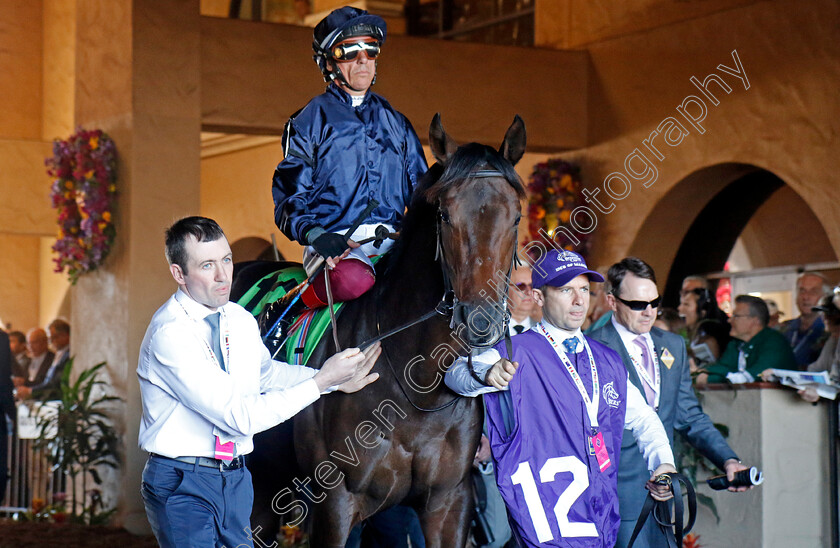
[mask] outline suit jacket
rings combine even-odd
[[[28,380],[29,374],[28,367],[23,376],[26,380],[23,386],[33,387],[42,383],[46,377],[54,360],[54,353],[48,350],[43,360],[35,377],[32,381]]]
[[[67,364],[70,358],[70,350],[69,346],[54,366],[51,361],[47,366],[47,369],[41,382],[36,384],[31,385],[32,391],[32,398],[37,399],[54,399],[61,386],[61,379]],[[44,367],[42,364],[42,371]]]
[[[654,327],[650,332],[659,361],[661,385],[658,413],[673,447],[674,430],[679,431],[686,440],[721,469],[726,460],[737,457],[708,416],[703,411],[693,391],[684,339],[680,336]],[[621,520],[636,521],[647,494],[644,485],[651,475],[631,433],[625,429],[619,462],[618,481]],[[594,339],[605,344],[619,353],[629,374],[630,381],[644,393],[643,386],[617,330],[611,322],[589,335]],[[668,349],[674,360],[670,368],[662,362],[663,349]]]
[[[6,428],[6,424],[4,414],[11,418],[15,418],[15,405],[12,392],[14,388],[11,377],[12,357],[9,342],[8,334],[0,329],[0,423],[2,423],[0,430],[4,435]],[[4,444],[0,448],[3,452],[4,458],[6,453]],[[2,493],[0,493],[0,501],[2,498]],[[2,441],[5,442],[5,435]],[[0,472],[1,475],[5,469]]]

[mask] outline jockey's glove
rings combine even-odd
[[[325,232],[313,240],[311,244],[316,252],[320,255],[325,258],[337,257],[341,256],[348,247],[347,239],[342,235],[329,232]]]

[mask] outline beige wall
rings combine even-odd
[[[0,96],[4,99],[0,104],[0,138],[38,139],[41,135],[42,67],[42,2],[38,0],[5,0],[0,7],[0,65],[3,69],[4,76],[0,80]]]
[[[378,81],[375,90],[383,95],[414,124],[422,141],[426,143],[428,125],[437,111],[441,113],[444,126],[465,141],[499,142],[517,112],[526,121],[531,151],[552,151],[583,146],[586,142],[589,63],[585,53],[493,46],[395,36],[389,39],[378,70]],[[323,79],[311,58],[311,28],[265,24],[204,17],[202,21],[202,119],[205,130],[280,134],[288,117],[324,89]]]
[[[721,188],[721,180],[698,178],[693,188],[695,202],[680,202],[663,215],[654,215],[656,207],[682,179],[707,167],[736,161],[767,169],[781,178],[803,199],[825,229],[836,257],[840,249],[840,186],[836,181],[840,160],[832,151],[838,149],[838,115],[840,100],[834,91],[840,84],[840,47],[836,38],[837,4],[828,0],[814,2],[804,11],[797,2],[780,0],[755,3],[729,11],[592,44],[589,49],[593,67],[589,147],[567,155],[581,160],[587,188],[602,188],[606,176],[617,171],[626,173],[625,158],[648,137],[666,117],[677,117],[690,133],[678,146],[663,145],[661,136],[656,140],[666,157],[661,161],[650,159],[658,171],[656,181],[646,189],[641,180],[631,179],[631,191],[610,214],[599,214],[593,261],[605,265],[641,248],[664,280],[682,238],[698,210]],[[688,95],[702,95],[688,80],[693,75],[701,80],[714,71],[733,89],[729,95],[712,84],[710,88],[720,102],[717,107],[704,97],[708,109],[701,134],[675,110]],[[749,90],[736,78],[719,71],[718,65],[735,66],[731,51],[736,49],[750,84]],[[642,231],[662,240],[639,241],[636,236]]]

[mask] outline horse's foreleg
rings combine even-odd
[[[309,545],[314,547],[337,548],[344,548],[354,523],[354,517],[358,515],[355,497],[339,488],[329,492],[324,500],[312,506],[311,519],[312,525]]]
[[[419,508],[418,512],[427,548],[461,548],[465,546],[469,531],[470,520],[472,509],[471,488],[465,487],[448,492],[445,497],[435,497],[428,502],[426,508]]]

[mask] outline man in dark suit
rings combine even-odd
[[[42,400],[51,399],[57,397],[60,390],[61,380],[66,366],[70,357],[70,324],[61,319],[56,319],[48,325],[49,336],[48,341],[56,352],[47,354],[53,358],[44,360],[34,380],[28,382],[24,382],[23,386],[18,386],[17,395],[19,399],[25,399],[32,398]]]
[[[8,435],[6,417],[13,418],[15,413],[15,406],[12,393],[13,387],[11,376],[11,369],[12,359],[8,335],[0,329],[0,503],[2,503],[5,492],[8,475],[7,451]]]
[[[54,360],[54,354],[49,351],[49,344],[46,332],[40,328],[33,328],[28,331],[26,337],[28,351],[30,359],[30,363],[25,371],[21,371],[21,375],[17,376],[13,379],[14,383],[17,388],[28,387],[39,384],[43,382]]]
[[[631,382],[642,391],[648,402],[657,412],[673,445],[674,430],[679,431],[686,440],[725,472],[731,481],[736,472],[746,468],[702,409],[693,392],[684,340],[678,335],[653,327],[660,299],[653,269],[641,259],[629,256],[609,269],[608,280],[613,290],[607,299],[614,314],[610,322],[590,335],[619,353],[628,371]],[[621,522],[616,547],[626,547],[647,494],[643,487],[650,474],[633,437],[626,430],[623,437],[618,474],[618,488]],[[648,519],[637,541],[637,546],[654,547],[668,547],[667,539],[653,519]]]

